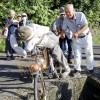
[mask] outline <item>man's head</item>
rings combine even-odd
[[[15,15],[15,11],[14,10],[10,10],[9,12],[9,16],[12,20],[13,19]]]
[[[27,15],[28,14],[24,13],[22,15],[22,20],[26,20],[27,19]]]
[[[61,7],[59,13],[62,19],[66,18],[65,17],[65,11],[64,7]]]
[[[65,12],[68,18],[73,19],[75,14],[75,10],[73,6],[73,4],[66,4],[65,7]]]
[[[21,17],[22,19],[21,14],[18,14],[17,16],[17,20],[20,21],[21,21]]]
[[[31,39],[33,35],[33,29],[29,26],[23,26],[19,27],[19,28],[15,30],[15,34],[17,39],[23,41],[27,41]]]

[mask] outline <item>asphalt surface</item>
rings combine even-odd
[[[20,60],[16,59],[18,60],[14,60],[8,61],[7,62],[6,57],[5,53],[0,53],[0,100],[28,100],[24,98],[25,92],[27,91],[31,91],[33,89],[32,85],[31,81],[32,82],[30,79],[24,78],[23,77],[19,72],[20,72],[20,71],[17,66],[17,65],[21,64],[25,64],[26,66],[25,62],[20,62]],[[97,45],[93,47],[94,53],[95,67],[100,67],[100,46],[98,45]],[[83,52],[82,61],[82,65],[84,68],[85,64],[85,60],[84,49]],[[24,91],[23,96],[20,92],[22,91],[20,90],[24,90],[22,92]],[[74,65],[70,65],[71,67]]]

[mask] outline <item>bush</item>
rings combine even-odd
[[[5,40],[2,38],[0,38],[0,52],[4,52],[5,50]]]

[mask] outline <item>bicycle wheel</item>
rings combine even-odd
[[[38,73],[33,75],[33,79],[34,93],[34,100],[46,100],[46,90],[45,86],[46,88],[45,83],[43,77],[42,72],[40,72]],[[40,82],[39,80],[40,77]]]

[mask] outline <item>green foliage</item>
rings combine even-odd
[[[20,14],[24,12],[26,12],[28,15],[28,19],[32,21],[31,22],[37,23],[39,24],[46,25],[50,26],[52,21],[54,20],[56,15],[58,14],[58,10],[56,9],[52,10],[50,9],[52,6],[52,2],[54,1],[50,0],[52,1],[44,0],[27,0],[29,1],[23,0],[4,0],[4,1],[2,0],[2,2],[0,2],[0,7],[3,9],[0,9],[0,18],[2,21],[1,20],[0,25],[3,25],[4,18],[5,20],[8,16],[8,12],[10,9],[14,9],[16,11],[16,15],[20,13]]]
[[[78,11],[83,11],[81,12],[85,13],[86,16],[88,20],[90,26],[92,27],[96,27],[100,26],[100,0],[68,0],[64,1],[60,0],[61,3],[60,6],[67,4],[65,3],[70,3],[74,4],[74,6],[77,12]]]
[[[90,29],[93,37],[93,44],[100,44],[100,28],[96,27],[94,28],[92,28]]]
[[[62,0],[0,0],[0,8],[3,8],[1,9],[0,10],[0,25],[4,25],[3,24],[4,19],[6,19],[8,14],[7,12],[11,9],[14,9],[16,11],[16,15],[17,14],[25,12],[28,14],[28,19],[32,21],[31,22],[37,23],[39,24],[46,25],[50,26],[51,23],[55,18],[58,14],[59,9],[60,7],[65,5],[67,3],[73,3],[75,7],[76,11],[81,11],[85,13],[89,22],[89,25],[93,26],[91,27],[98,26],[99,26],[100,20],[100,0],[64,0],[66,1]]]
[[[37,23],[43,25],[51,26],[52,21],[55,20],[56,16],[60,15],[59,14],[58,11],[59,13],[59,8],[63,6],[67,3],[71,3],[75,5],[74,6],[76,10],[76,11],[80,11],[84,12],[88,20],[89,24],[93,31],[94,29],[95,31],[95,27],[99,27],[100,25],[100,0],[0,0],[0,26],[3,26],[3,22],[8,16],[8,11],[12,9],[16,11],[16,15],[18,14],[22,14],[24,12],[28,14],[28,19],[32,21],[31,22]],[[97,29],[97,31],[92,33],[95,35],[93,35],[93,39],[94,43],[100,43],[100,33]],[[0,50],[4,50],[5,42],[5,40],[1,38],[0,39]]]
[[[0,52],[5,50],[5,39],[4,39],[0,37]]]
[[[3,26],[3,22],[8,16],[8,11],[12,9],[16,11],[16,15],[18,14],[22,14],[24,12],[28,14],[28,19],[32,21],[31,22],[37,23],[43,25],[51,26],[52,21],[55,20],[56,16],[58,16],[59,8],[63,6],[67,3],[71,3],[74,4],[76,11],[80,11],[84,12],[88,20],[90,26],[92,27],[93,39],[94,44],[100,44],[100,33],[99,28],[97,29],[94,27],[99,27],[100,25],[100,0],[0,0],[0,26]],[[0,39],[0,51],[4,51],[5,49],[5,39],[1,38]]]

